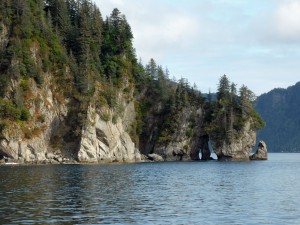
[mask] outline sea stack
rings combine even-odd
[[[258,149],[257,149],[256,153],[255,153],[251,156],[250,157],[251,160],[268,160],[267,147],[265,142],[264,141],[260,141],[258,145]]]

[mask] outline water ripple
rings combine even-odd
[[[0,224],[300,224],[300,209],[298,205],[300,201],[299,191],[300,187],[300,154],[281,155],[277,154],[271,154],[271,160],[264,162],[234,162],[230,163],[212,162],[153,163],[135,164],[77,165],[29,166],[0,167],[0,204]]]

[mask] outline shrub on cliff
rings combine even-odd
[[[9,119],[14,121],[18,120],[22,121],[26,121],[29,119],[30,115],[29,111],[27,109],[23,108],[18,108],[9,100],[0,98],[0,119]]]

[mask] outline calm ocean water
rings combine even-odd
[[[300,154],[269,154],[269,161],[241,162],[180,162],[125,164],[90,165],[4,166],[0,166],[0,224],[300,224]]]

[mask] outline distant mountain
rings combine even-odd
[[[268,146],[268,151],[273,152],[300,152],[300,81],[296,84],[286,89],[277,88],[269,92],[258,97],[256,105],[256,109],[259,113],[266,123],[266,127],[258,133],[258,140],[265,140]]]

